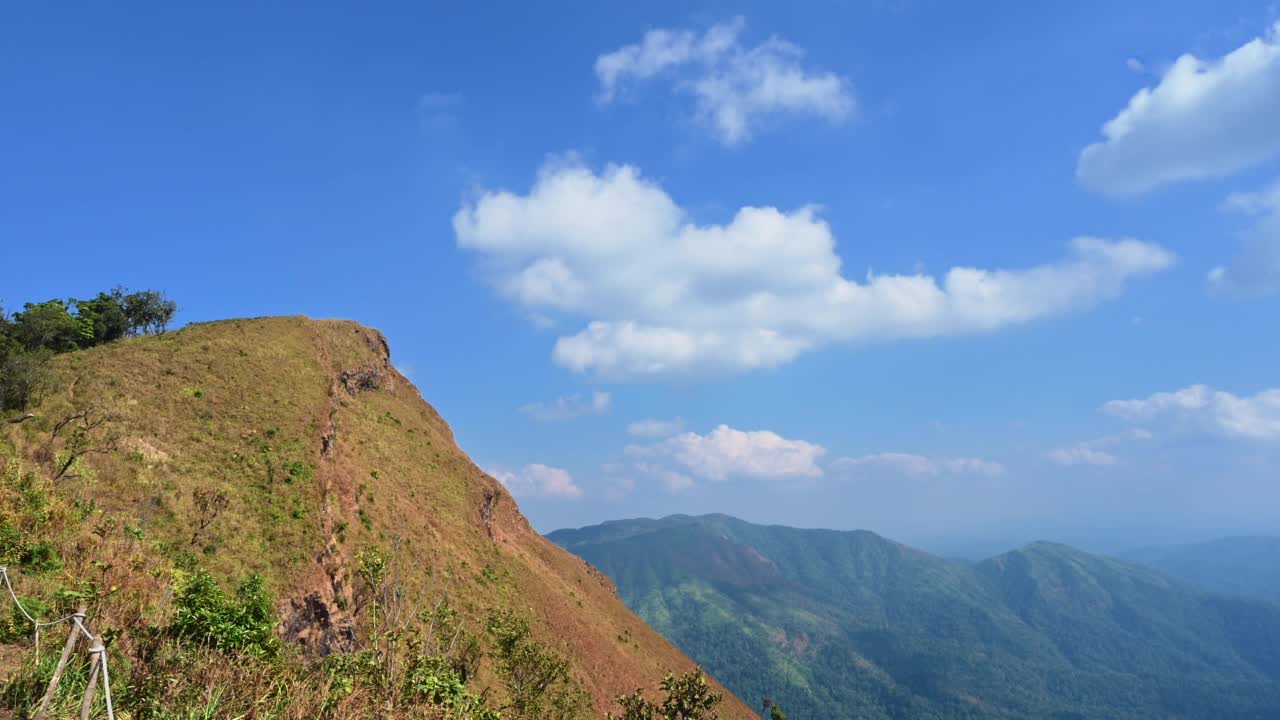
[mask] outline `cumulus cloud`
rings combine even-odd
[[[586,397],[577,394],[565,397],[559,397],[548,403],[533,403],[522,406],[519,411],[539,421],[555,421],[566,420],[589,415],[600,415],[606,413],[611,405],[611,393],[597,391]]]
[[[832,462],[832,468],[850,469],[869,467],[887,469],[900,473],[913,476],[930,476],[968,474],[996,477],[1003,476],[1006,472],[1002,463],[974,457],[933,458],[916,454],[893,452],[883,452],[856,457],[841,457]]]
[[[684,421],[678,417],[670,420],[644,419],[630,423],[627,427],[628,434],[639,437],[663,438],[678,434],[684,430]]]
[[[1169,420],[1230,437],[1270,440],[1280,439],[1280,388],[1264,390],[1250,397],[1241,397],[1200,384],[1169,392],[1158,392],[1144,399],[1108,401],[1103,407],[1104,412],[1124,419],[1146,421]]]
[[[766,116],[786,113],[813,115],[836,123],[852,114],[855,104],[848,80],[834,73],[808,70],[802,66],[803,51],[795,45],[775,37],[751,48],[744,47],[739,38],[746,23],[740,18],[714,25],[700,35],[690,30],[657,29],[647,32],[641,41],[597,57],[595,65],[602,103],[612,102],[627,84],[663,75],[673,78],[675,90],[694,96],[697,118],[706,124],[720,141],[729,146],[747,141]]]
[[[1129,100],[1128,105],[1102,127],[1104,139],[1085,148],[1078,157],[1077,178],[1088,189],[1114,195],[1138,194],[1169,183],[1226,176],[1280,155],[1280,22],[1263,34],[1220,58],[1202,59],[1187,53],[1176,60],[1154,87],[1143,88]]]
[[[1241,249],[1228,265],[1216,267],[1208,273],[1208,280],[1212,288],[1242,295],[1259,295],[1280,291],[1280,179],[1264,190],[1250,193],[1232,193],[1224,203],[1224,209],[1251,217],[1253,222],[1241,232],[1242,243]]]
[[[1089,306],[1120,294],[1128,280],[1169,268],[1174,257],[1160,246],[1136,240],[1080,237],[1070,241],[1065,259],[1019,270],[953,267],[940,277],[921,274],[869,274],[861,281],[844,276],[834,234],[814,206],[785,211],[772,207],[741,207],[726,224],[698,224],[659,186],[631,166],[608,166],[600,174],[570,160],[545,166],[527,195],[491,190],[460,209],[452,220],[459,247],[479,253],[499,293],[531,312],[587,320],[581,331],[557,339],[552,359],[563,367],[617,379],[717,371],[742,371],[785,364],[801,354],[834,342],[872,342],[992,331]]]
[[[629,445],[625,452],[646,470],[663,467],[660,463],[677,465],[693,475],[706,479],[718,481],[734,477],[776,478],[793,477],[820,477],[823,472],[817,461],[827,452],[822,446],[804,441],[788,439],[768,430],[744,431],[721,425],[706,435],[686,432],[652,445]]]
[[[583,494],[582,490],[577,486],[569,472],[563,469],[539,464],[528,464],[516,471],[497,469],[487,470],[489,475],[500,482],[513,496],[524,497],[578,498]]]

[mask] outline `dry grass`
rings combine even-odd
[[[63,515],[50,521],[48,531],[64,549],[65,567],[44,577],[22,577],[20,593],[40,597],[91,578],[104,596],[94,599],[94,621],[115,635],[121,655],[140,652],[136,638],[165,618],[173,567],[198,562],[230,588],[252,572],[264,576],[282,617],[313,593],[342,621],[357,601],[353,560],[362,549],[397,549],[405,606],[422,609],[444,595],[477,629],[492,610],[514,609],[530,617],[536,636],[570,660],[574,677],[589,693],[600,717],[616,697],[640,686],[652,691],[665,672],[687,670],[692,663],[624,607],[607,580],[533,531],[513,501],[458,448],[446,423],[391,366],[380,334],[352,323],[291,317],[226,321],[194,325],[164,336],[133,339],[56,358],[59,389],[34,410],[38,417],[19,425],[1,426],[0,453],[24,470],[34,468],[56,419],[88,404],[115,415],[110,427],[120,450],[86,456],[74,477],[46,489]],[[181,685],[208,693],[222,686],[224,706],[259,707],[286,689],[290,696],[277,717],[304,717],[323,696],[303,654],[269,672],[211,657],[194,660]],[[230,503],[193,542],[196,489],[224,492]],[[336,717],[383,717],[356,692]],[[755,717],[730,695],[724,707],[726,718]],[[481,685],[493,678],[482,668]]]

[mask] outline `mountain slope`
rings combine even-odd
[[[429,611],[445,596],[467,624],[483,635],[484,620],[495,610],[514,610],[529,620],[534,636],[569,660],[571,676],[588,692],[599,716],[616,697],[639,687],[653,688],[665,672],[687,670],[692,663],[621,604],[610,581],[533,531],[512,499],[459,449],[447,424],[390,363],[389,349],[381,334],[353,323],[292,317],[225,321],[193,325],[168,335],[132,339],[55,358],[56,390],[34,409],[35,419],[1,426],[0,452],[14,468],[40,466],[56,419],[86,408],[111,418],[97,442],[115,451],[85,454],[68,476],[53,482],[53,492],[86,509],[87,528],[76,531],[56,573],[18,578],[20,593],[38,596],[88,577],[121,591],[93,607],[95,623],[118,629],[127,648],[131,629],[161,621],[171,568],[201,565],[228,586],[259,573],[274,597],[285,640],[313,656],[353,649],[359,636],[360,576],[372,550],[390,558],[385,574],[396,584],[391,598],[406,618]],[[201,497],[221,492],[227,506],[202,529]],[[726,717],[754,717],[731,696],[726,701]],[[127,607],[115,599],[137,596]]]
[[[1270,717],[1280,710],[1280,665],[1273,641],[1280,637],[1280,607],[1210,596],[1150,570],[1053,544],[1036,544],[974,565],[937,558],[866,532],[842,532],[758,526],[723,516],[675,516],[659,520],[622,521],[550,534],[550,538],[598,567],[617,582],[623,600],[749,702],[768,694],[797,717],[850,718],[1183,718]]]
[[[1151,567],[1214,592],[1280,601],[1280,537],[1257,536],[1223,538],[1200,543],[1141,549],[1120,555],[1125,559]]]

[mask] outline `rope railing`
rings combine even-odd
[[[103,638],[90,632],[85,622],[86,615],[83,608],[58,620],[41,622],[31,615],[19,599],[13,587],[7,567],[0,565],[0,578],[19,612],[32,624],[37,661],[39,657],[40,630],[70,621],[72,626],[65,646],[45,694],[33,719],[40,720],[45,716],[70,657],[81,633],[91,645],[88,650],[90,657],[90,674],[82,701],[80,714],[81,720],[88,720],[92,707],[98,679],[101,679],[106,711],[108,720],[115,720],[106,650]]]

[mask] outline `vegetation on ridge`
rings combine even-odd
[[[25,606],[42,621],[81,605],[107,644],[115,705],[122,717],[171,719],[205,717],[303,718],[414,717],[466,720],[563,720],[603,716],[638,686],[652,693],[664,672],[690,668],[690,662],[621,606],[609,584],[534,533],[502,490],[460,452],[444,422],[391,367],[382,336],[350,323],[284,318],[199,324],[171,333],[129,337],[47,357],[48,391],[30,399],[21,421],[0,425],[0,555]],[[39,702],[64,635],[59,627],[44,629],[37,654],[29,623],[6,601],[0,603],[0,703],[23,717]],[[82,652],[72,660],[55,696],[52,717],[75,715],[89,669]],[[675,715],[688,720],[751,717],[736,699],[727,696],[708,713]],[[684,707],[680,692],[696,674],[678,677],[658,706]],[[101,693],[92,716],[103,717]]]
[[[164,333],[176,313],[177,305],[160,292],[152,290],[132,292],[119,286],[108,293],[102,292],[92,299],[55,299],[37,303],[26,303],[22,311],[9,316],[0,307],[0,410],[21,410],[33,402],[38,403],[49,382],[46,365],[52,355],[109,343],[127,336]]]

